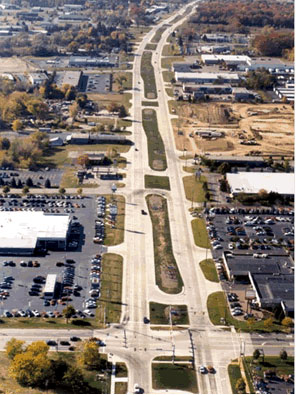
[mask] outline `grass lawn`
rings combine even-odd
[[[165,89],[168,96],[170,97],[174,97],[173,90],[172,88],[167,88]]]
[[[164,82],[170,83],[171,81],[174,77],[174,73],[170,71],[163,71],[162,73]]]
[[[245,362],[251,370],[256,367],[260,366],[262,370],[255,370],[257,376],[264,377],[264,371],[269,370],[275,371],[278,376],[294,374],[294,357],[289,355],[286,361],[281,360],[279,356],[268,356],[264,355],[264,362],[262,361],[262,357],[260,357],[259,361],[253,361],[253,356],[248,356],[244,358]]]
[[[194,393],[198,393],[198,390],[195,370],[190,365],[184,364],[180,364],[160,363],[162,364],[152,363],[152,387],[155,389],[160,389],[167,390],[165,389],[181,390],[190,392]]]
[[[115,382],[115,394],[127,394],[128,392],[128,383],[126,382]]]
[[[76,175],[77,172],[78,171],[72,168],[67,168],[64,172],[60,183],[60,187],[67,188],[94,188],[98,187],[98,183],[86,183],[80,184],[78,179]]]
[[[200,266],[206,279],[210,281],[218,283],[219,281],[217,272],[215,266],[214,262],[212,259],[208,259],[200,262]]]
[[[177,45],[173,43],[165,45],[163,49],[162,56],[173,56],[180,55],[180,51]]]
[[[210,244],[209,240],[205,223],[203,219],[201,218],[197,218],[193,220],[192,219],[191,223],[194,239],[196,246],[203,248],[210,248]]]
[[[264,321],[256,321],[250,325],[244,320],[240,321],[231,316],[226,300],[224,292],[216,292],[209,295],[207,302],[207,306],[210,320],[215,325],[220,325],[220,319],[221,317],[225,319],[226,325],[233,325],[237,329],[241,330],[245,332],[257,331],[261,332],[284,331],[284,329],[280,324],[275,323],[270,326],[266,327],[264,325]]]
[[[146,106],[157,107],[159,106],[159,103],[155,101],[142,101],[142,106]]]
[[[151,41],[153,43],[158,43],[160,40],[163,33],[166,29],[166,27],[162,27],[158,29],[153,37]]]
[[[110,253],[103,254],[102,263],[101,286],[101,296],[98,301],[97,313],[97,317],[98,323],[104,323],[104,312],[105,314],[105,322],[115,323],[119,323],[121,314],[121,309],[122,283],[123,263],[123,259],[121,255]]]
[[[232,393],[235,394],[237,393],[235,386],[236,386],[236,381],[237,383],[238,379],[242,378],[240,368],[238,364],[229,364],[228,367],[228,374],[229,376],[232,389]]]
[[[154,358],[153,361],[165,361],[172,362],[172,356],[159,356]],[[192,358],[192,356],[188,356],[190,355],[186,356],[175,356],[175,361],[184,361],[191,362]]]
[[[105,221],[105,234],[104,245],[108,246],[112,246],[117,245],[123,243],[124,239],[124,229],[125,207],[125,198],[121,195],[114,195],[118,209],[118,215],[117,215],[115,228],[112,228],[110,224]],[[106,198],[106,206],[112,202],[112,195],[104,195]]]
[[[112,90],[114,91],[118,91],[122,89],[125,90],[131,90],[132,88],[132,73],[130,72],[115,72],[113,75],[113,79]],[[120,81],[122,81],[122,84],[120,84]]]
[[[166,57],[162,58],[161,62],[161,66],[162,68],[171,69],[172,62],[173,63],[175,63],[184,61],[184,57],[182,56],[174,56],[172,57]]]
[[[152,325],[170,325],[170,312],[169,305],[162,304],[154,302],[149,302],[150,310],[150,321]],[[172,321],[173,325],[189,325],[189,320],[188,313],[186,305],[171,305],[171,311]]]
[[[151,62],[152,54],[153,53],[149,52],[145,51],[142,56],[141,63],[141,76],[144,82],[144,89],[145,97],[149,99],[156,99],[157,97],[156,82],[155,83],[154,69]]]
[[[157,117],[155,110],[150,109],[142,111],[143,121],[143,127],[146,134],[148,146],[148,151],[149,165],[151,169],[156,170],[162,171],[167,168],[167,164],[164,144],[158,128]]]
[[[194,175],[190,175],[192,176],[187,176],[183,177],[183,183],[185,191],[186,199],[192,202],[193,201],[194,202],[201,203],[205,201],[205,192],[203,189],[203,184],[208,181],[207,180],[205,176],[200,176],[202,177],[198,178]]]
[[[181,292],[183,286],[183,282],[173,253],[172,246],[168,213],[167,206],[167,200],[159,195],[146,195],[146,200],[153,228],[153,237],[154,255],[155,267],[156,283],[162,291],[173,294]]]
[[[157,44],[154,44],[148,43],[145,48],[145,50],[155,50],[157,48]]]
[[[161,176],[145,175],[145,188],[156,188],[161,189],[170,190],[170,184],[169,177],[165,176]]]
[[[116,377],[128,377],[128,370],[126,364],[122,362],[118,362],[117,364],[116,362]]]

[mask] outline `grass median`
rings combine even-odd
[[[198,390],[196,377],[196,373],[191,364],[182,363],[169,364],[171,363],[152,363],[152,385],[153,389],[160,390],[180,390],[194,393],[198,393]]]
[[[240,368],[241,367],[237,364],[229,364],[228,367],[228,373],[231,385],[233,395],[237,393],[236,386],[237,381],[241,378],[242,378]]]
[[[195,244],[197,246],[203,248],[209,248],[211,247],[204,219],[200,218],[197,218],[193,220],[192,219],[191,223]]]
[[[158,128],[157,118],[156,111],[151,109],[147,109],[142,112],[143,123],[143,127],[147,138],[148,148],[148,153],[149,165],[151,169],[160,171],[164,171],[167,167],[167,163],[165,149],[163,141]]]
[[[156,49],[157,48],[157,44],[153,44],[149,43],[145,46],[145,50],[152,50],[152,51]]]
[[[171,312],[172,325],[189,325],[189,319],[187,307],[186,305],[167,305],[154,302],[149,302],[150,312],[150,323],[153,325],[170,325],[170,310]]]
[[[206,279],[209,281],[215,282],[218,283],[219,281],[217,271],[213,260],[212,259],[208,259],[200,262],[200,266]]]
[[[145,175],[145,188],[150,188],[155,189],[153,188],[159,189],[170,190],[170,184],[169,177],[165,176],[161,176]]]
[[[171,294],[181,293],[183,282],[173,253],[167,204],[167,200],[159,195],[153,194],[147,196],[146,200],[153,228],[153,239],[154,253],[155,269],[156,283],[162,291]]]
[[[123,259],[120,255],[111,253],[107,253],[103,255],[102,261],[101,284],[101,295],[98,301],[98,304],[96,318],[99,324],[108,323],[106,322],[115,323],[119,323],[121,315],[121,309],[122,285],[123,263]]]
[[[141,59],[141,76],[144,82],[144,93],[146,98],[151,99],[156,99],[157,97],[157,93],[156,84],[155,80],[154,69],[151,62],[152,57],[152,53],[150,52],[144,51],[144,52]]]
[[[159,103],[155,101],[142,101],[142,106],[145,107],[145,106],[148,107],[158,107],[159,105]]]
[[[160,40],[162,36],[162,35],[166,29],[166,27],[160,27],[156,32],[151,41],[153,43],[158,43]]]

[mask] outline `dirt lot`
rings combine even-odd
[[[21,59],[15,56],[14,57],[2,58],[1,57],[0,68],[0,73],[18,73],[36,71],[37,67],[33,64],[25,59]]]
[[[185,148],[189,151],[199,153],[203,153],[208,152],[212,154],[218,154],[222,152],[233,155],[245,155],[254,151],[264,155],[293,155],[294,149],[294,133],[293,129],[294,117],[293,109],[289,105],[281,104],[267,104],[217,103],[207,103],[195,104],[177,102],[171,104],[171,108],[175,108],[175,114],[179,116],[179,121],[173,120],[176,147],[181,151]],[[205,139],[195,135],[191,137],[188,136],[197,130],[207,130],[224,132],[225,137],[219,138]],[[247,142],[253,139],[254,145],[244,145],[240,142]],[[178,130],[182,130],[183,135],[178,134]]]

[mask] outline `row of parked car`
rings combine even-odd
[[[246,207],[213,207],[211,208],[207,208],[204,210],[205,214],[213,213],[216,214],[248,214],[281,215],[287,215],[294,216],[294,210],[289,208],[278,208],[268,207],[264,208],[260,207],[250,207],[252,208]]]
[[[97,199],[97,213],[98,219],[95,220],[95,236],[93,239],[93,243],[103,244],[103,243],[105,236],[105,227],[103,218],[105,217],[106,211],[106,198],[103,196],[99,196]]]

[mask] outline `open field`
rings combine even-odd
[[[169,69],[170,71],[172,63],[180,62],[184,61],[184,57],[182,56],[175,56],[171,57],[166,57],[162,58],[161,63],[161,67],[164,68]]]
[[[167,168],[167,164],[164,144],[158,128],[157,117],[155,110],[150,109],[142,110],[143,122],[143,127],[147,137],[148,149],[149,165],[151,169],[161,171],[165,170]]]
[[[150,302],[149,307],[150,305],[150,323],[158,325],[170,325],[170,306],[171,308],[171,313],[172,325],[189,325],[189,320],[188,313],[186,305],[171,305],[171,306],[153,302]]]
[[[14,73],[33,72],[39,69],[38,68],[38,67],[29,61],[24,58],[22,59],[18,57],[14,56],[13,57],[1,58],[0,67],[0,73]]]
[[[214,155],[224,153],[228,155],[245,155],[255,151],[261,155],[293,155],[294,147],[294,134],[293,129],[294,115],[291,106],[283,104],[266,104],[224,103],[214,102],[204,103],[191,103],[171,101],[169,105],[172,112],[179,116],[179,122],[173,121],[174,135],[177,149],[182,150],[182,147],[187,146],[189,134],[194,134],[194,140],[192,138],[190,145],[194,141],[193,149],[195,153],[202,154],[208,152]],[[202,138],[195,134],[196,130],[201,131],[210,130],[224,133],[224,137],[208,139]],[[246,142],[254,138],[257,145],[246,145],[240,143],[244,141]],[[177,131],[181,129],[183,133],[183,136],[178,135]]]
[[[196,374],[195,370],[193,369],[191,365],[183,363],[184,364],[156,363],[152,363],[152,388],[161,390],[159,389],[165,390],[169,389],[174,390],[180,390],[194,393],[198,393]]]
[[[132,88],[132,73],[130,72],[115,72],[113,75],[113,79],[112,90],[114,91],[118,91],[122,89],[125,90],[131,90]]]
[[[116,93],[101,94],[97,93],[88,93],[88,98],[98,103],[99,107],[99,108],[106,107],[112,102],[116,103],[119,105],[125,105],[127,112],[130,107],[131,107],[131,103],[130,101],[132,97],[131,93],[127,92],[122,94]]]
[[[147,195],[146,200],[153,228],[153,234],[154,256],[156,283],[162,291],[171,294],[180,293],[183,286],[183,282],[173,253],[167,205],[167,200],[159,195]]]
[[[103,255],[102,263],[101,286],[101,296],[98,301],[97,313],[96,317],[99,324],[110,322],[111,323],[117,323],[120,321],[121,311],[122,280],[123,266],[123,258],[119,254],[108,253]]]
[[[142,56],[141,61],[141,76],[144,82],[144,89],[145,97],[148,99],[156,99],[157,97],[156,82],[155,83],[154,69],[151,63],[152,53],[153,52],[149,52],[145,51]]]
[[[165,176],[159,176],[145,175],[145,188],[154,188],[161,189],[170,190],[170,186],[169,177]]]

